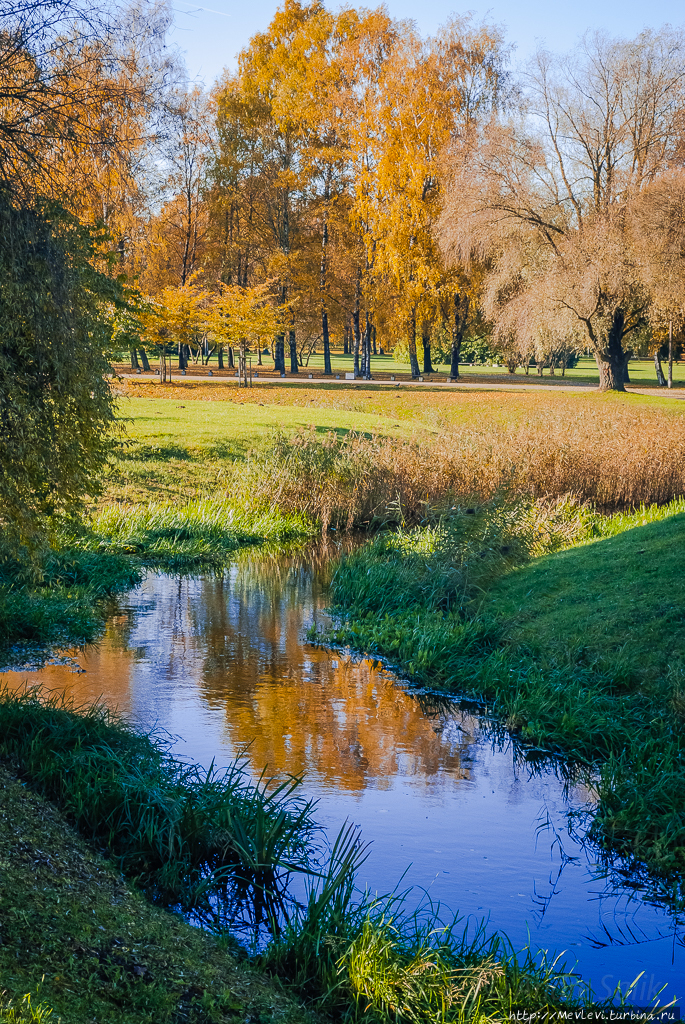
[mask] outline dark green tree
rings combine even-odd
[[[106,313],[107,305],[122,300],[120,286],[97,268],[97,238],[55,204],[36,203],[30,208],[14,206],[8,196],[0,192],[0,529],[30,543],[41,539],[50,517],[75,514],[87,496],[97,490],[97,477],[108,455],[114,419],[113,396],[105,375],[109,368],[105,354],[111,329]]]

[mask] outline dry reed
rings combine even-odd
[[[432,437],[402,439],[351,433],[341,437],[332,432],[322,438],[313,429],[288,436],[279,432],[242,467],[235,483],[251,501],[275,503],[283,512],[297,511],[317,518],[325,528],[345,529],[391,520],[419,523],[450,502],[488,501],[496,494],[533,498],[570,496],[606,512],[654,503],[663,504],[685,492],[685,439],[680,416],[656,414],[654,409],[606,404],[581,405],[564,402],[555,407],[533,408],[525,421],[520,415],[507,420],[490,417],[481,425],[461,424]]]

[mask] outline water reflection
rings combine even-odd
[[[685,992],[683,948],[672,919],[609,865],[601,865],[584,845],[582,829],[568,822],[569,808],[582,813],[589,795],[560,765],[557,775],[546,766],[525,763],[495,729],[444,701],[412,696],[379,663],[355,660],[308,645],[303,638],[306,627],[324,615],[329,547],[282,554],[246,551],[224,575],[179,579],[153,574],[114,609],[101,644],[77,657],[78,666],[54,665],[28,675],[53,687],[66,687],[82,701],[102,696],[140,727],[160,726],[176,737],[175,750],[205,764],[224,763],[245,747],[255,772],[305,774],[305,796],[319,799],[318,817],[334,834],[346,818],[358,823],[374,848],[359,881],[383,892],[392,887],[409,867],[404,882],[420,886],[447,907],[478,919],[489,915],[491,928],[502,928],[520,949],[529,939],[537,949],[564,950],[602,997],[645,972],[634,1001],[647,1003],[664,983],[674,995]]]

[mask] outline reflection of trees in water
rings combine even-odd
[[[206,651],[202,675],[202,696],[212,707],[226,705],[226,730],[234,747],[249,745],[254,765],[268,764],[271,771],[309,771],[344,788],[359,789],[366,785],[385,786],[392,775],[433,776],[445,769],[455,778],[465,774],[462,755],[472,740],[460,732],[458,742],[425,716],[419,703],[395,686],[380,666],[368,660],[358,663],[302,643],[302,633],[317,610],[325,606],[325,588],[320,577],[331,556],[333,546],[320,544],[305,550],[262,558],[262,553],[245,553],[224,579],[205,581],[201,604],[194,607],[193,616],[202,616]]]
[[[342,788],[356,790],[368,785],[384,788],[396,774],[430,778],[445,770],[453,777],[462,777],[470,760],[463,756],[472,740],[466,733],[445,735],[440,723],[432,722],[424,716],[419,705],[367,661],[356,663],[315,649],[308,655],[299,647],[300,665],[289,656],[290,641],[285,635],[283,648],[272,647],[272,658],[245,663],[236,658],[230,680],[220,671],[215,673],[206,665],[202,693],[213,706],[226,702],[226,730],[234,747],[251,743],[250,756],[255,766],[268,762],[270,770],[312,773]],[[280,670],[283,662],[287,662],[287,671]]]
[[[565,890],[572,858],[578,856],[582,866],[596,864],[597,920],[588,926],[586,941],[594,946],[632,946],[665,937],[680,946],[683,904],[667,886],[624,862],[605,857],[585,839],[592,807],[590,770],[522,746],[482,709],[436,693],[408,693],[377,660],[354,660],[302,642],[303,629],[327,602],[326,579],[328,552],[318,545],[284,553],[245,550],[226,573],[201,577],[150,576],[128,601],[122,599],[107,627],[104,642],[89,654],[87,675],[74,676],[69,669],[49,668],[48,686],[67,687],[83,702],[105,693],[109,703],[134,709],[139,695],[148,701],[151,684],[164,683],[158,693],[169,696],[179,689],[200,720],[204,709],[212,708],[234,750],[249,747],[250,760],[258,773],[268,763],[270,774],[305,771],[306,778],[342,793],[389,786],[398,775],[411,778],[413,787],[435,788],[470,776],[476,748],[513,749],[514,769],[497,780],[511,806],[521,799],[529,779],[557,777],[572,805],[587,804],[587,809],[569,822],[563,810],[540,824],[539,840],[544,859],[553,854],[535,891],[538,927],[545,928]],[[236,889],[231,915],[253,904]],[[671,917],[650,912],[649,902],[667,909]]]
[[[259,771],[267,763],[272,773],[302,771],[344,791],[386,787],[397,774],[435,787],[443,773],[452,779],[469,778],[474,737],[498,750],[513,745],[514,776],[523,780],[556,776],[575,805],[585,802],[588,809],[563,827],[572,849],[597,866],[597,895],[605,908],[603,929],[587,938],[595,945],[646,942],[641,926],[630,915],[645,902],[668,907],[675,921],[675,941],[679,943],[684,904],[680,893],[624,861],[610,858],[586,842],[586,825],[592,810],[592,775],[588,769],[521,746],[481,708],[458,705],[453,698],[430,693],[408,694],[377,660],[358,661],[303,643],[302,634],[314,615],[326,606],[328,565],[339,546],[319,542],[286,551],[251,549],[241,552],[227,573],[194,578],[151,575],[129,607],[121,600],[108,624],[103,643],[89,655],[87,676],[73,676],[56,667],[45,670],[56,676],[47,683],[61,688],[66,680],[78,699],[91,699],[104,691],[110,702],[126,706],[138,654],[146,653],[148,678],[176,685],[181,680],[197,681],[199,702],[222,712],[227,736],[234,749],[248,747],[251,761]],[[561,854],[561,865],[538,896],[538,912],[542,916],[560,888],[568,862]],[[540,840],[558,845],[558,834],[552,831]],[[653,939],[655,924],[647,932]]]
[[[112,688],[117,668],[122,689],[128,690],[134,654],[145,655],[147,679],[174,684],[179,680],[197,680],[203,703],[224,711],[227,735],[234,750],[249,746],[251,762],[259,771],[266,763],[274,773],[306,771],[345,789],[385,786],[394,775],[433,778],[442,770],[457,778],[468,774],[470,734],[452,726],[445,730],[446,714],[426,715],[423,706],[396,686],[380,664],[368,660],[357,663],[303,642],[303,632],[316,612],[326,606],[325,572],[331,558],[343,545],[323,542],[284,552],[255,549],[244,551],[226,573],[200,577],[173,577],[151,574],[136,595],[133,609],[122,606],[112,621],[98,659],[98,672]],[[347,539],[345,549],[356,541]]]
[[[302,569],[318,577],[322,584],[327,584],[335,559],[354,550],[369,539],[368,534],[327,534],[315,541],[294,544],[285,548],[274,545],[265,545],[258,548],[246,548],[237,553],[235,565],[248,570],[254,585],[267,589],[273,581],[281,578],[292,569]]]

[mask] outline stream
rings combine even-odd
[[[326,623],[325,563],[336,550],[329,542],[292,552],[242,551],[224,574],[175,577],[149,572],[142,584],[115,602],[101,642],[58,663],[4,675],[68,691],[81,702],[102,698],[140,729],[162,728],[174,737],[173,752],[206,765],[223,765],[245,748],[254,774],[304,773],[302,795],[319,800],[314,817],[334,836],[346,818],[359,825],[372,850],[358,877],[358,886],[385,893],[396,887],[417,887],[409,898],[417,903],[425,894],[473,925],[487,917],[489,930],[502,929],[517,950],[525,946],[558,954],[604,998],[642,974],[630,1002],[647,1006],[664,985],[661,1000],[685,995],[685,931],[647,892],[615,870],[602,869],[576,832],[569,833],[568,811],[587,811],[591,795],[581,786],[569,785],[550,768],[530,765],[482,721],[452,705],[414,695],[408,685],[377,662],[313,647],[304,637],[312,622]]]

